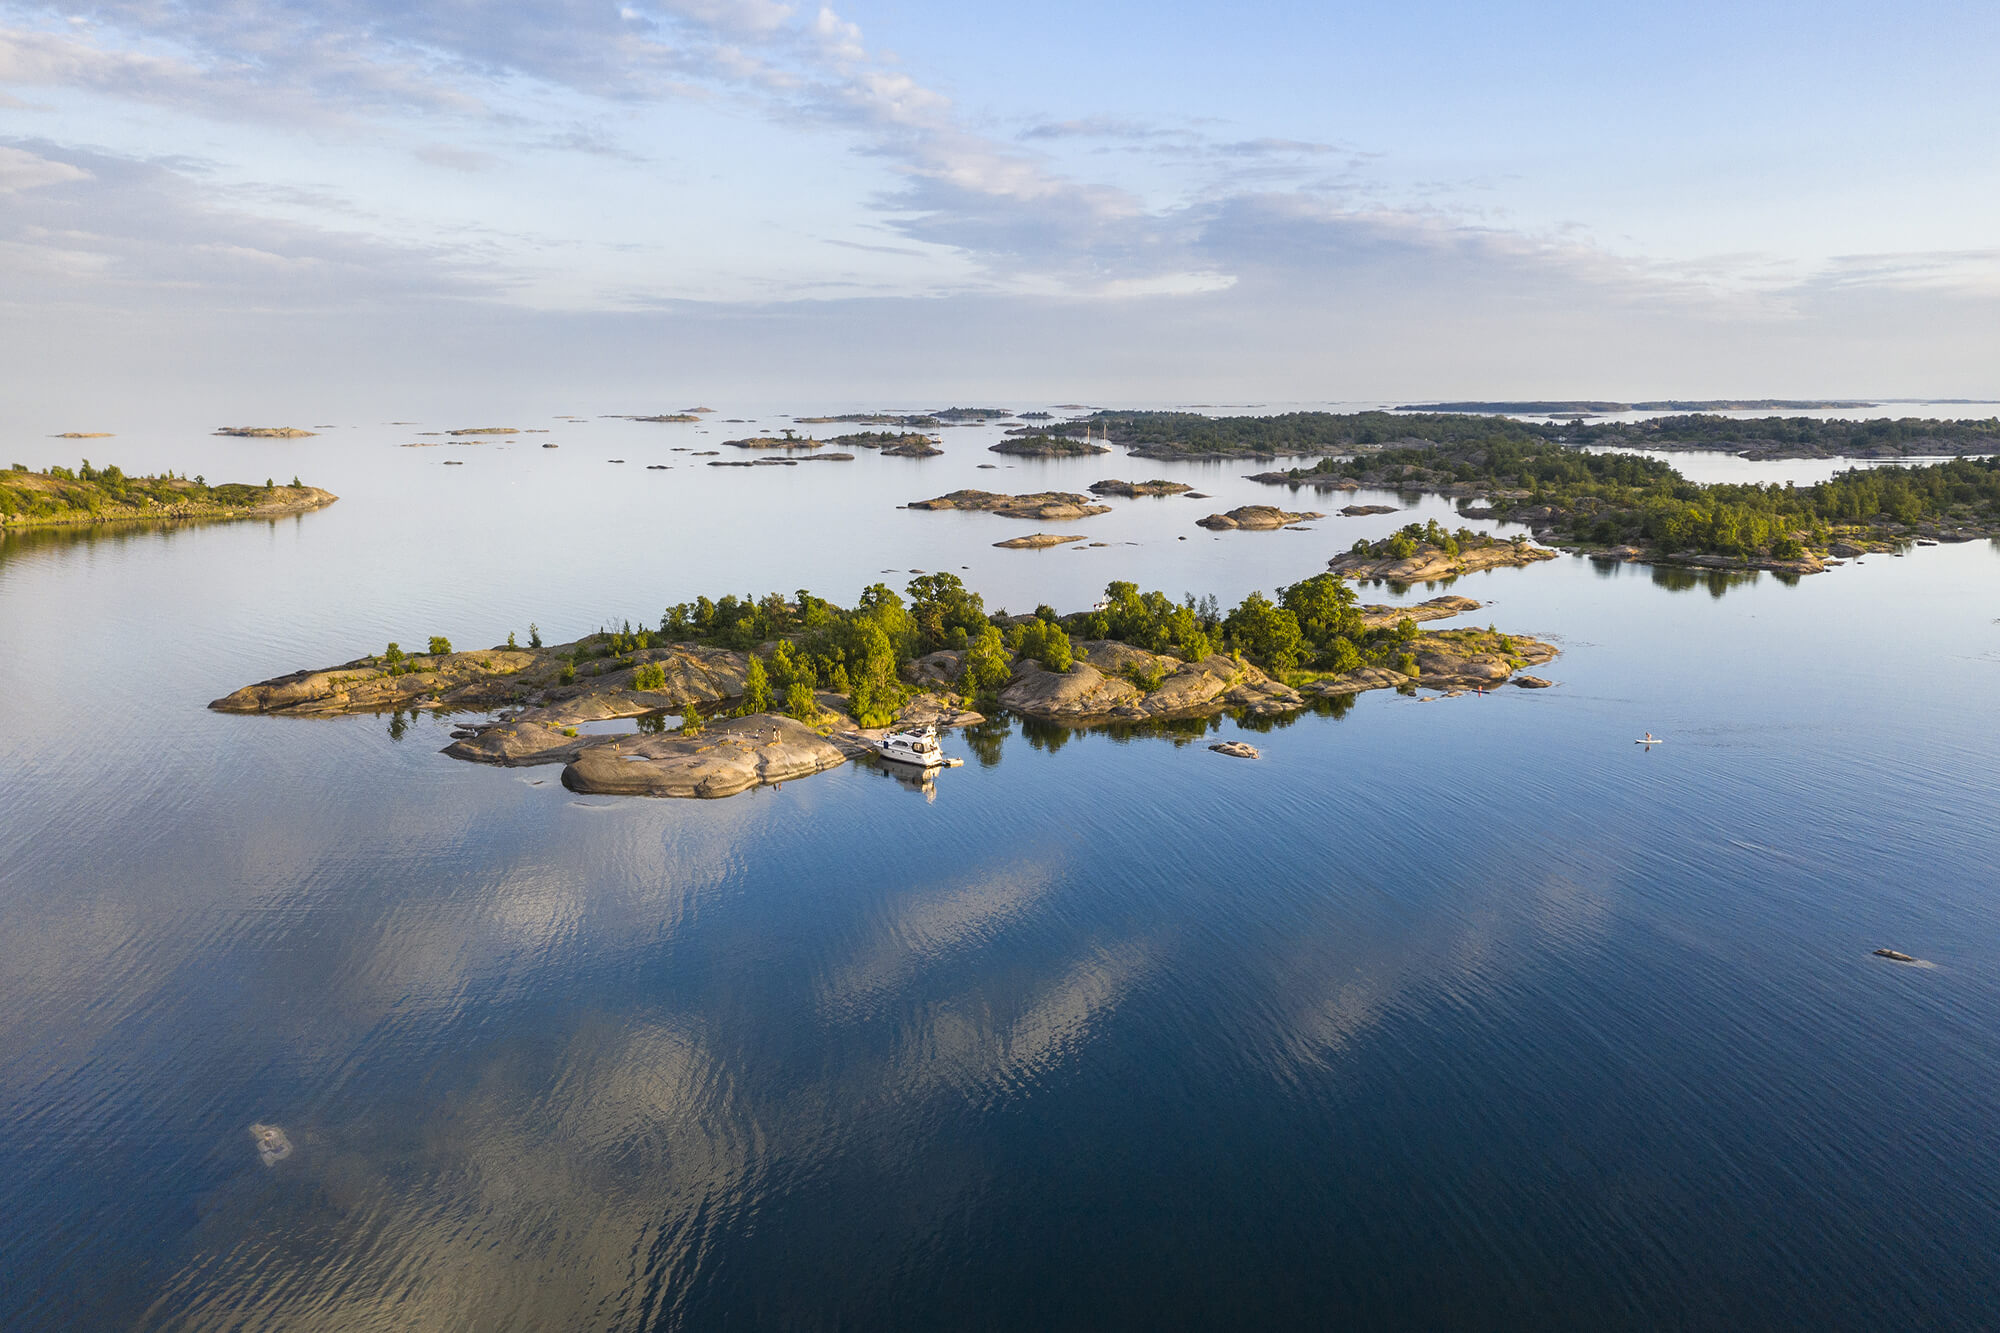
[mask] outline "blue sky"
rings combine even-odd
[[[836,9],[763,0],[409,4],[378,0],[208,4],[139,0],[65,9],[0,2],[0,347],[49,394],[248,391],[248,386],[628,390],[671,368],[689,387],[866,398],[973,392],[1152,399],[1820,393],[1979,396],[2000,387],[2000,99],[1992,91],[2000,6],[1961,4],[1326,4],[945,6],[863,0]]]

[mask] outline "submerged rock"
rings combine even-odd
[[[1243,742],[1230,741],[1212,744],[1208,747],[1211,751],[1231,757],[1250,759],[1261,758],[1260,753],[1255,747]]]
[[[294,1147],[281,1127],[259,1123],[254,1123],[248,1128],[263,1166],[269,1167],[291,1155]]]
[[[1879,948],[1873,951],[1873,956],[1879,957],[1902,963],[1915,963],[1920,961],[1914,957],[1898,951],[1886,948]]]

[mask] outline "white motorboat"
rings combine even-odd
[[[945,756],[940,747],[935,725],[920,728],[890,731],[873,746],[877,754],[885,759],[927,770],[936,768],[959,766],[963,761]]]

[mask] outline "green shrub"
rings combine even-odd
[[[530,648],[538,649],[543,646],[538,626],[532,621],[529,628],[530,637],[529,644]]]
[[[663,665],[657,662],[644,664],[635,669],[632,681],[633,689],[643,691],[656,691],[664,689],[666,684],[666,673]]]
[[[562,666],[559,676],[560,683],[564,685],[574,684],[576,677],[576,670],[573,663],[566,663]]]
[[[703,730],[703,719],[698,707],[691,703],[684,709],[680,731],[683,736],[695,736],[701,734]]]
[[[449,655],[453,650],[449,639],[443,636],[434,635],[429,638],[428,654],[435,656]]]
[[[795,681],[786,689],[785,704],[785,714],[803,722],[815,722],[820,712],[812,688],[802,681]]]
[[[404,661],[405,656],[398,643],[391,641],[382,655],[382,660],[385,664],[393,666]]]

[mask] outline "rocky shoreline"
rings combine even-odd
[[[1557,553],[1547,548],[1496,539],[1489,545],[1463,547],[1455,553],[1433,544],[1420,544],[1409,557],[1345,554],[1329,560],[1327,568],[1354,581],[1381,581],[1406,584],[1437,581],[1492,568],[1523,566],[1555,558]]]
[[[19,513],[0,513],[0,531],[70,526],[213,521],[282,517],[314,511],[336,502],[339,496],[319,488],[304,486],[281,486],[271,488],[275,498],[266,504],[234,505],[215,503],[149,503],[141,507],[124,507],[95,511],[70,511],[59,514],[37,516]]]

